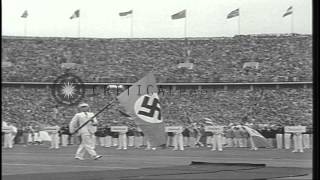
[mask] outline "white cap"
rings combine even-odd
[[[90,106],[86,103],[80,103],[78,107],[88,107]]]

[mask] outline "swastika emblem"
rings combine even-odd
[[[134,107],[136,115],[143,120],[150,123],[160,123],[164,120],[161,119],[161,110],[159,98],[157,93],[153,93],[152,96],[146,94],[137,99],[137,100],[135,103],[135,107]]]

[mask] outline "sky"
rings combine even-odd
[[[244,35],[249,34],[291,33],[291,22],[293,25],[293,32],[303,34],[312,34],[312,0],[2,0],[2,36],[29,36],[52,37],[79,37],[78,31],[80,26],[80,37],[95,38],[180,38],[185,36],[185,22],[186,24],[186,37],[230,37],[238,34],[238,24],[240,21],[240,34]],[[187,10],[187,19],[171,20],[171,15],[184,9]],[[228,13],[240,7],[240,16],[235,18],[227,19],[226,17]],[[133,9],[133,16],[128,18],[119,17],[119,12],[124,12]],[[73,12],[80,8],[80,19],[69,19]],[[290,6],[293,6],[293,14],[283,18],[282,16]],[[28,18],[21,18],[22,13],[27,9],[29,14]],[[133,36],[130,35],[131,29],[131,20],[133,29]]]

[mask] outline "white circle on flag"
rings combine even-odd
[[[134,110],[136,115],[141,119],[149,123],[159,123],[163,122],[163,121],[161,117],[161,109],[159,101],[159,98],[157,93],[153,93],[151,96],[146,94],[139,97],[136,101],[134,105]]]

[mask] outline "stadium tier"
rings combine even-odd
[[[301,123],[310,125],[312,122],[312,89],[308,88],[282,88],[276,89],[269,88],[264,90],[258,89],[250,90],[246,89],[214,90],[208,90],[204,93],[193,93],[189,91],[173,91],[169,93],[160,94],[160,98],[164,120],[168,125],[182,124],[186,125],[190,123],[187,116],[197,122],[204,118],[208,118],[212,119],[216,122],[225,125],[230,123],[241,122],[246,114],[250,118],[254,118],[257,123],[266,123],[286,125]],[[16,122],[19,124],[24,121],[36,121],[44,123],[50,122],[53,118],[53,108],[57,104],[52,97],[50,89],[35,87],[26,87],[22,88],[12,87],[2,87],[2,119],[8,122]],[[104,112],[97,118],[104,123],[106,122],[118,124],[134,125],[133,121],[128,121],[128,118],[122,115],[117,111],[122,109],[117,101],[112,109]],[[95,113],[108,102],[117,95],[114,92],[108,95],[101,93],[94,95],[87,94],[83,101],[90,104]],[[58,106],[58,116],[59,124],[68,123],[77,111],[77,107],[68,107]]]
[[[70,70],[86,82],[134,82],[150,71],[154,71],[158,82],[259,82],[282,81],[312,81],[312,35],[292,35],[245,35],[222,38],[191,38],[187,40],[181,39],[88,39],[66,38],[28,38],[6,37],[2,38],[3,65],[2,70],[2,81],[21,82],[51,82],[66,69],[61,67],[65,63],[74,63],[78,66]],[[193,66],[179,66],[179,63],[190,62]]]

